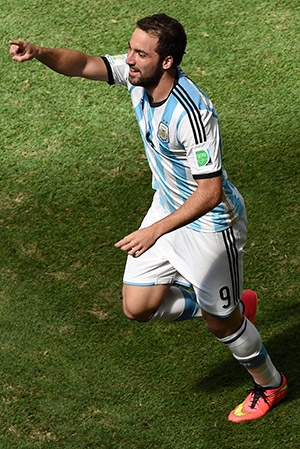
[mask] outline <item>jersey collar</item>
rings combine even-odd
[[[176,74],[174,81],[173,87],[167,98],[159,102],[153,102],[149,96],[147,95],[148,100],[150,105],[150,107],[154,108],[162,106],[169,98],[175,87],[178,83],[179,77],[179,73],[178,68]]]

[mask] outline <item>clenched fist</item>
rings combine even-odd
[[[34,45],[22,40],[12,40],[8,42],[11,44],[10,49],[10,53],[13,57],[12,60],[20,62],[27,61],[32,59],[36,56],[38,48]]]

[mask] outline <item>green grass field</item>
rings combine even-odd
[[[203,2],[194,0],[158,2],[74,0],[1,0],[1,47],[0,84],[2,111],[0,117],[0,253],[0,449],[254,449],[300,449],[299,347],[300,337],[299,272],[299,114],[299,3],[295,0],[231,0]],[[246,395],[252,379],[206,329],[203,322],[144,325],[128,321],[122,314],[121,289],[125,255],[112,245],[137,228],[152,199],[151,179],[127,90],[86,80],[65,78],[35,62],[20,64],[10,61],[8,40],[20,37],[42,46],[75,48],[96,55],[124,53],[137,18],[157,12],[166,12],[183,22],[188,35],[188,48],[181,68],[213,99],[219,114],[224,143],[225,163],[229,176],[246,198],[249,223],[248,243],[245,258],[245,287],[258,291],[260,303],[256,323],[274,362],[287,376],[289,383],[288,399],[260,420],[237,425],[227,422],[227,415]]]

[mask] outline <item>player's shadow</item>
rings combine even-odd
[[[289,387],[289,398],[298,398],[300,393],[299,360],[300,328],[300,323],[297,323],[282,333],[268,339],[263,339],[269,354],[276,367],[284,373],[287,379]],[[219,389],[220,391],[226,388],[235,388],[243,384],[249,383],[249,389],[252,385],[251,380],[249,381],[249,375],[243,367],[237,366],[237,362],[230,355],[227,359],[219,363],[216,362],[210,371],[194,385],[193,392],[204,391],[214,393]]]

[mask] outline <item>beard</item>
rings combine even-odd
[[[153,73],[149,76],[144,77],[141,75],[139,79],[136,80],[129,75],[129,80],[132,85],[144,87],[146,89],[154,88],[158,85],[161,78],[164,72],[163,67],[162,69],[161,64],[158,64],[155,69]]]

